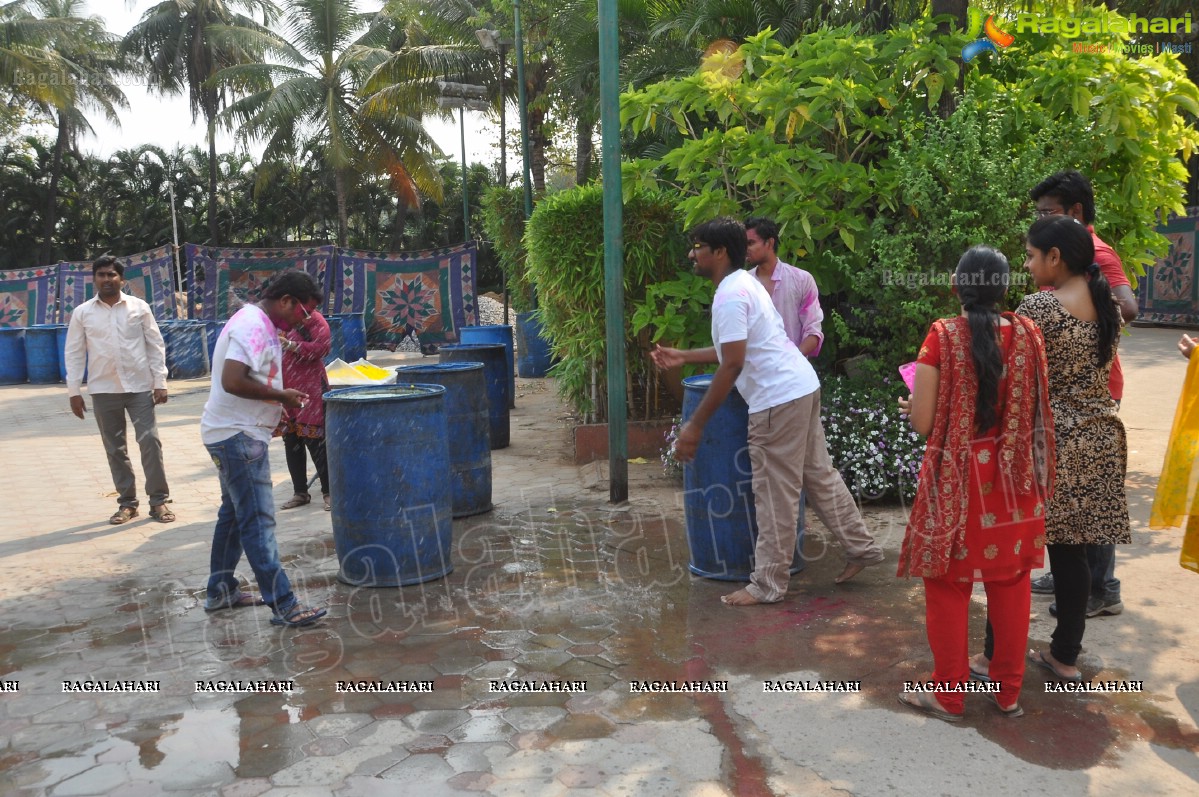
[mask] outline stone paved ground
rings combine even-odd
[[[1082,668],[1097,679],[1143,679],[1144,694],[1087,697],[1046,694],[1037,673],[1025,677],[1024,719],[1002,719],[980,699],[971,699],[961,727],[925,719],[894,704],[898,687],[929,669],[920,586],[892,577],[904,517],[901,509],[866,507],[867,518],[892,558],[843,588],[832,585],[839,558],[810,512],[809,566],[781,606],[734,610],[718,604],[728,585],[689,577],[678,489],[653,463],[631,465],[631,504],[609,508],[603,465],[571,466],[566,416],[547,381],[519,380],[511,447],[494,453],[495,511],[455,522],[454,572],[444,579],[403,589],[354,588],[338,582],[329,515],[315,505],[279,514],[278,538],[285,563],[306,600],[329,607],[328,620],[309,630],[270,627],[266,608],[205,615],[201,600],[219,488],[197,432],[207,381],[177,381],[159,417],[178,522],[163,526],[143,517],[120,528],[106,525],[115,503],[95,425],[70,416],[62,386],[0,387],[0,457],[7,466],[0,482],[9,517],[0,535],[0,680],[19,682],[19,691],[0,694],[0,795],[539,795],[1050,794],[1194,794],[1199,776],[1199,680],[1192,613],[1199,604],[1199,578],[1177,567],[1178,533],[1145,530],[1153,488],[1183,371],[1169,330],[1137,329],[1122,343],[1129,382],[1123,413],[1130,439],[1129,484],[1135,543],[1120,553],[1126,612],[1089,623]],[[860,694],[764,695],[763,679],[860,679]],[[236,695],[197,693],[196,680],[293,680],[291,694]],[[63,694],[63,680],[160,680],[159,694]],[[630,694],[629,683],[650,680],[728,680],[727,694]],[[432,682],[432,693],[388,695],[337,692],[338,680]],[[584,692],[509,694],[489,691],[490,680],[585,681]],[[291,493],[277,442],[271,447],[277,500]],[[1040,598],[1034,600],[1033,640],[1044,644],[1052,628]]]

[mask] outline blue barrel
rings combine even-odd
[[[459,331],[461,344],[488,343],[499,343],[505,345],[506,365],[509,388],[509,409],[515,408],[515,381],[513,328],[509,325],[483,325],[462,327]]]
[[[452,504],[448,425],[445,412],[445,387],[421,384],[340,388],[325,394],[325,426],[333,535],[340,568],[338,578],[348,584],[374,587],[411,585],[440,578],[452,571]]]
[[[342,317],[337,315],[330,315],[325,318],[330,328],[331,338],[331,348],[323,363],[327,365],[336,359],[342,359],[347,362],[352,362],[353,360],[346,356],[346,341],[345,337]]]
[[[225,321],[215,320],[206,320],[202,322],[205,328],[206,343],[210,366],[214,358],[215,347],[225,323]]]
[[[163,320],[158,323],[166,348],[166,361],[169,379],[186,379],[202,377],[209,373],[210,365],[206,324],[202,321],[184,320]]]
[[[27,328],[24,340],[28,382],[35,384],[52,384],[62,381],[57,330],[62,325],[52,324],[42,324]]]
[[[508,387],[509,383],[505,371],[507,363],[502,345],[497,343],[490,344],[457,344],[440,346],[440,363],[455,362],[476,362],[483,363],[489,409],[490,444],[492,450],[508,447],[510,440]]]
[[[523,378],[544,378],[552,364],[552,355],[549,342],[543,335],[543,329],[537,311],[516,314],[517,322],[516,331],[519,353],[517,364],[519,375]]]
[[[492,474],[490,449],[489,410],[485,382],[484,365],[476,362],[451,362],[447,363],[403,366],[396,369],[399,382],[414,381],[427,384],[438,384],[446,388],[445,404],[448,427],[453,431],[449,440],[449,454],[452,477],[452,511],[455,518],[485,513],[492,508]]]
[[[28,378],[25,345],[24,341],[26,332],[24,328],[0,328],[0,385],[22,384],[26,382]]]
[[[364,313],[346,313],[337,315],[341,322],[343,355],[342,359],[347,362],[353,362],[367,357],[367,340]],[[332,317],[326,317],[327,321]]]
[[[753,570],[753,556],[757,532],[748,444],[748,406],[735,388],[706,424],[694,460],[684,465],[684,511],[686,532],[691,555],[689,569],[694,574],[718,580],[733,581],[749,581]],[[689,419],[702,400],[711,382],[712,375],[700,375],[684,379],[683,421]],[[803,570],[804,507],[801,495],[795,556],[791,570],[793,574]]]

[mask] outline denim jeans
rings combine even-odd
[[[1115,544],[1086,544],[1086,552],[1091,575],[1091,586],[1090,595],[1094,598],[1101,598],[1107,603],[1120,602],[1120,581],[1114,577],[1115,551]]]
[[[296,601],[288,578],[281,566],[275,536],[274,503],[267,444],[241,433],[215,444],[205,444],[217,467],[221,489],[221,502],[213,539],[207,597],[214,602],[224,601],[237,594],[239,586],[235,571],[243,551],[253,571],[263,600],[279,614],[284,614]]]

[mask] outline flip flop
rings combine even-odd
[[[1083,680],[1081,673],[1077,675],[1071,676],[1062,675],[1053,664],[1044,658],[1043,652],[1035,650],[1029,650],[1027,657],[1029,661],[1050,672],[1059,680],[1070,683],[1077,683],[1081,684]]]
[[[933,694],[916,692],[899,692],[897,696],[898,701],[902,704],[915,709],[927,715],[944,721],[953,723],[962,721],[964,714],[955,714],[943,709]]]
[[[313,624],[327,613],[326,609],[318,609],[307,607],[297,602],[282,615],[276,612],[269,622],[273,625],[291,627],[303,627]]]
[[[286,510],[296,508],[307,505],[311,502],[311,497],[307,494],[301,494],[297,493],[280,507],[281,510]]]
[[[249,593],[239,592],[227,600],[215,604],[210,601],[206,602],[203,610],[208,613],[229,609],[245,608],[265,605],[265,601],[261,598]]]
[[[1024,716],[1024,711],[1017,703],[1005,709],[999,702],[997,694],[988,692],[984,696],[993,703],[1003,716],[1011,718],[1016,718]]]
[[[984,673],[976,670],[971,667],[969,671],[969,679],[975,681],[982,683],[990,683],[992,680],[988,673]]]

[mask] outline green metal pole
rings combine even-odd
[[[460,106],[460,129],[462,164],[462,180],[464,241],[471,241],[470,228],[470,220],[467,173],[467,158],[465,140],[464,115],[464,106]]]
[[[599,0],[600,108],[601,112],[606,333],[609,443],[610,503],[622,503],[628,500],[626,353],[624,326],[622,185],[621,177],[618,51],[618,0]]]
[[[532,199],[530,144],[529,146],[527,99],[525,75],[524,43],[521,23],[520,0],[513,0],[514,12],[514,35],[516,51],[516,60],[523,168],[522,175],[526,221],[531,216],[533,204]]]

